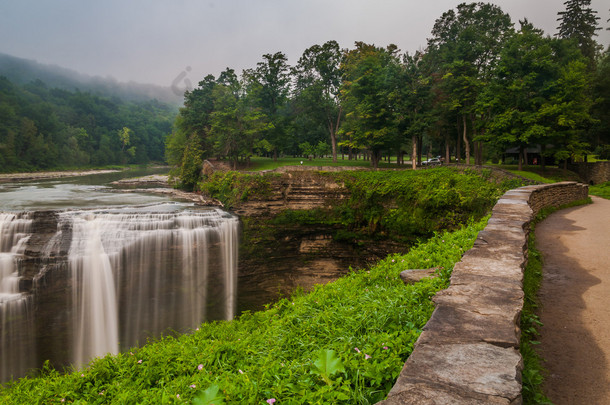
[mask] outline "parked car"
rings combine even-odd
[[[429,166],[441,165],[442,163],[441,159],[437,157],[436,158],[432,158],[422,162],[422,165]]]

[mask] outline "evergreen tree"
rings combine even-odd
[[[563,3],[567,9],[558,13],[559,17],[556,21],[560,21],[557,36],[564,39],[573,39],[577,42],[582,53],[590,62],[593,65],[599,46],[593,37],[597,35],[596,31],[600,29],[597,22],[600,18],[596,16],[597,12],[590,7],[590,0],[569,0]]]

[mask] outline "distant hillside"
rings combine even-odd
[[[108,97],[118,97],[125,101],[146,101],[155,100],[174,105],[181,105],[183,101],[182,95],[176,95],[170,88],[149,84],[142,84],[134,82],[122,83],[113,78],[104,78],[97,76],[90,76],[65,68],[54,65],[45,65],[32,60],[24,59],[0,53],[0,76],[5,76],[13,83],[23,85],[38,80],[42,81],[50,88],[58,88],[70,91],[77,89],[84,92],[89,92]]]
[[[178,108],[174,105],[156,100],[128,101],[120,97],[103,95],[93,91],[84,91],[77,89],[66,90],[58,87],[65,76],[59,75],[45,77],[52,85],[45,83],[38,77],[25,84],[14,83],[5,76],[0,75],[0,172],[18,172],[40,170],[81,168],[120,164],[146,164],[152,162],[163,162],[165,139],[171,132]],[[14,73],[28,77],[23,72]]]

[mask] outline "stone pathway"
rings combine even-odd
[[[594,204],[562,210],[551,215],[536,226],[537,245],[544,258],[544,280],[539,294],[542,307],[540,313],[544,326],[540,328],[541,338],[539,353],[545,360],[544,366],[548,371],[544,391],[554,404],[610,404],[610,200],[593,197]]]

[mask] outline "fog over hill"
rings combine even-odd
[[[118,81],[111,77],[90,76],[64,67],[41,64],[34,60],[20,58],[0,53],[0,76],[4,76],[14,83],[19,84],[25,84],[40,80],[49,88],[58,88],[71,91],[78,90],[84,92],[89,92],[108,97],[117,97],[126,101],[145,101],[155,99],[162,102],[174,105],[181,105],[183,101],[183,89],[166,87],[150,84],[144,84],[131,81],[126,83]]]

